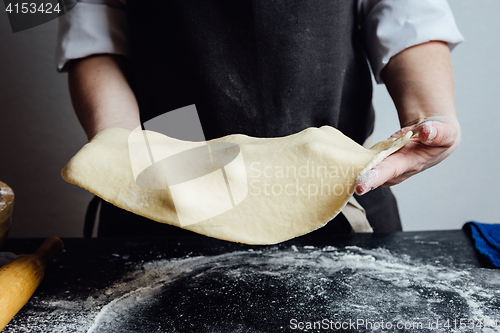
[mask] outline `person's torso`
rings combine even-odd
[[[136,1],[128,0],[128,13],[134,88],[140,105],[142,121],[188,105],[195,104],[207,139],[238,133],[259,137],[274,137],[292,134],[311,126],[332,125],[359,143],[363,142],[373,129],[374,116],[371,106],[372,87],[370,73],[357,27],[355,1],[309,0],[244,0],[240,1],[200,0]]]

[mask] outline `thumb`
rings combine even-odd
[[[424,121],[420,127],[418,136],[421,143],[429,146],[433,146],[448,147],[453,145],[456,140],[458,133],[455,125],[451,121],[431,120],[429,121]]]

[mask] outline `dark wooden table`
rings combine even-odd
[[[482,331],[486,327],[491,331],[500,331],[500,271],[482,267],[469,239],[461,230],[453,231],[409,232],[394,233],[305,236],[273,246],[251,246],[221,241],[201,236],[177,238],[117,239],[63,239],[66,249],[47,268],[45,278],[33,297],[4,330],[4,332],[275,332],[372,331],[408,331],[423,332]],[[17,253],[32,253],[44,239],[8,239],[1,250]]]

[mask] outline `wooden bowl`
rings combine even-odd
[[[14,198],[14,194],[11,188],[4,183],[0,181],[0,248],[5,240],[9,231],[11,223],[11,216],[13,208]]]

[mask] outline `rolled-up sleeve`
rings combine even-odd
[[[359,0],[358,4],[359,24],[363,37],[366,51],[375,78],[378,83],[382,82],[380,74],[385,65],[389,62],[390,58],[409,47],[431,41],[443,41],[448,43],[451,48],[464,41],[463,37],[458,28],[450,8],[446,0]]]
[[[127,24],[126,11],[124,1],[115,1],[99,2],[95,0],[79,1],[77,5],[70,11],[59,18],[59,23],[58,40],[56,50],[56,60],[57,70],[61,72],[66,70],[66,64],[71,60],[85,57],[94,54],[111,54],[128,55]]]

